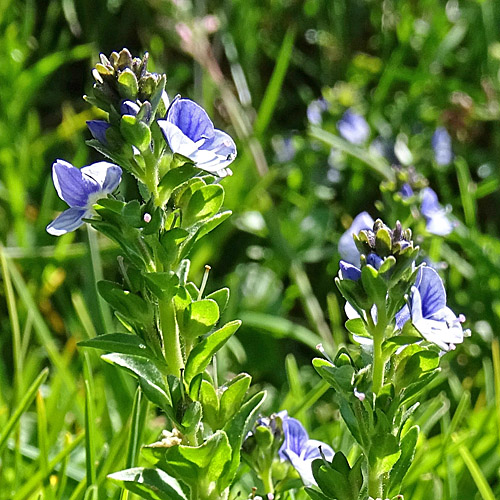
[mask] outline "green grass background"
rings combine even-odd
[[[225,319],[241,318],[244,326],[218,360],[221,373],[249,371],[257,387],[268,389],[267,412],[283,409],[303,420],[313,437],[328,441],[352,459],[357,453],[327,390],[310,365],[317,342],[335,346],[348,339],[343,326],[343,302],[332,282],[338,268],[337,242],[353,216],[365,209],[394,223],[396,215],[380,194],[379,183],[388,175],[369,155],[360,157],[348,144],[337,140],[335,124],[345,108],[352,106],[367,117],[374,137],[402,138],[413,152],[413,162],[461,224],[448,239],[432,238],[422,243],[429,256],[446,264],[444,271],[450,306],[466,315],[473,336],[442,360],[443,373],[415,414],[422,431],[416,459],[402,487],[407,499],[500,499],[500,350],[497,343],[500,312],[499,168],[500,134],[500,4],[494,0],[328,0],[175,0],[0,0],[0,258],[2,282],[0,307],[0,500],[118,498],[122,495],[105,477],[125,466],[124,446],[128,439],[135,386],[131,379],[103,363],[95,353],[78,350],[76,342],[117,328],[112,315],[96,292],[95,279],[116,277],[117,247],[86,229],[53,239],[44,228],[65,205],[56,196],[50,176],[53,159],[63,158],[80,167],[100,158],[84,144],[89,135],[84,122],[98,116],[80,97],[91,89],[91,69],[100,54],[127,47],[137,56],[149,50],[152,70],[167,73],[170,98],[178,93],[202,103],[217,124],[237,140],[239,155],[233,166],[234,176],[223,181],[232,218],[197,246],[192,255],[192,279],[200,282],[205,263],[213,266],[207,290],[229,285],[232,295]],[[436,126],[446,126],[452,137],[455,161],[441,168],[434,161],[429,139]],[[321,129],[309,130],[306,113],[309,102],[324,95],[331,104]],[[166,421],[150,407],[142,436],[143,444],[155,440]],[[338,183],[328,181],[330,146],[342,150]],[[257,481],[243,466],[239,486],[244,499]],[[278,149],[290,140],[296,156],[284,159]],[[124,179],[123,192],[132,196],[136,188],[131,179]],[[179,26],[189,26],[193,40],[179,38]]]

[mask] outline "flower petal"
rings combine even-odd
[[[359,268],[342,260],[339,261],[340,273],[340,279],[346,279],[354,281],[358,281],[361,277],[361,272]]]
[[[303,459],[291,450],[286,450],[285,454],[285,458],[289,460],[292,465],[299,474],[301,479],[305,486],[311,486],[317,484],[314,478],[312,471],[312,463],[313,459],[307,460]]]
[[[337,124],[337,127],[342,137],[353,144],[362,144],[368,139],[370,132],[369,126],[364,117],[348,109],[343,115],[341,119]]]
[[[174,100],[167,111],[166,120],[171,123],[177,126],[182,132],[185,135],[194,142],[196,142],[203,138],[210,139],[214,136],[214,128],[213,124],[205,110],[192,100],[180,98]]]
[[[113,192],[118,186],[121,180],[122,170],[119,166],[113,164],[105,161],[101,161],[92,164],[81,169],[83,176],[90,179],[98,185],[98,190],[103,194],[107,194]]]
[[[395,319],[397,328],[401,330],[406,322],[410,319],[410,311],[408,305],[406,305],[397,313],[396,314]]]
[[[291,451],[300,456],[300,454],[304,445],[308,440],[308,436],[307,432],[301,423],[301,422],[292,417],[282,418],[282,425],[284,436],[284,440],[279,452],[280,456],[284,458],[285,451]]]
[[[421,204],[420,211],[426,218],[431,216],[442,209],[442,207],[439,203],[437,195],[435,191],[431,188],[427,187],[421,191]]]
[[[198,147],[193,140],[186,136],[178,126],[165,120],[158,120],[157,122],[172,152],[180,154],[191,159],[191,156],[197,151]]]
[[[111,125],[107,121],[103,120],[91,120],[86,122],[88,128],[92,135],[94,139],[98,140],[102,144],[107,144],[106,131]]]
[[[446,306],[446,294],[443,282],[436,271],[430,267],[424,266],[419,271],[416,281],[416,286],[419,292],[421,302],[422,314],[424,318],[428,318],[433,314]]]
[[[328,445],[318,440],[313,440],[309,439],[306,443],[304,447],[300,456],[305,460],[319,458],[321,457],[320,448],[323,454],[326,459],[332,459],[335,453],[332,448]]]
[[[436,212],[427,218],[426,228],[429,233],[434,234],[440,236],[446,236],[452,232],[454,227],[453,223],[450,220],[447,213],[443,208],[438,212]]]
[[[374,224],[372,217],[365,211],[357,215],[349,228],[341,237],[338,244],[338,249],[339,253],[344,260],[359,267],[360,263],[359,252],[354,242],[352,235],[357,234],[362,230],[367,229],[372,229]]]
[[[82,218],[84,218],[88,215],[86,210],[80,208],[74,207],[68,209],[60,214],[55,220],[48,225],[46,229],[48,233],[55,236],[59,236],[72,231],[76,229],[81,226],[83,222]]]
[[[135,102],[128,100],[126,100],[121,102],[120,109],[120,114],[123,115],[130,115],[135,116],[139,113],[140,109],[140,108]]]
[[[78,207],[82,208],[86,207],[89,195],[99,190],[99,186],[95,180],[83,175],[82,171],[64,160],[57,160],[53,165],[52,174],[54,185],[59,197],[67,203],[71,207]]]

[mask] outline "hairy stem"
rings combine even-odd
[[[170,373],[180,378],[182,369],[184,368],[184,362],[181,349],[179,329],[177,323],[175,315],[175,310],[173,300],[161,300],[159,306],[159,311],[160,327],[163,339],[164,356],[170,371]]]

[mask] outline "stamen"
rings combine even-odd
[[[198,296],[198,300],[201,300],[202,296],[208,280],[209,273],[211,269],[211,266],[207,265],[205,265],[205,271],[203,276],[202,281],[199,292]]]

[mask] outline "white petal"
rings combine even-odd
[[[118,186],[121,180],[122,171],[120,167],[111,163],[105,161],[101,161],[92,164],[81,169],[82,174],[96,182],[99,186],[99,191],[104,195],[113,192]]]
[[[177,153],[192,159],[191,156],[196,152],[198,148],[195,142],[188,137],[175,125],[165,120],[158,120],[157,122],[164,135],[165,138],[172,152]]]

